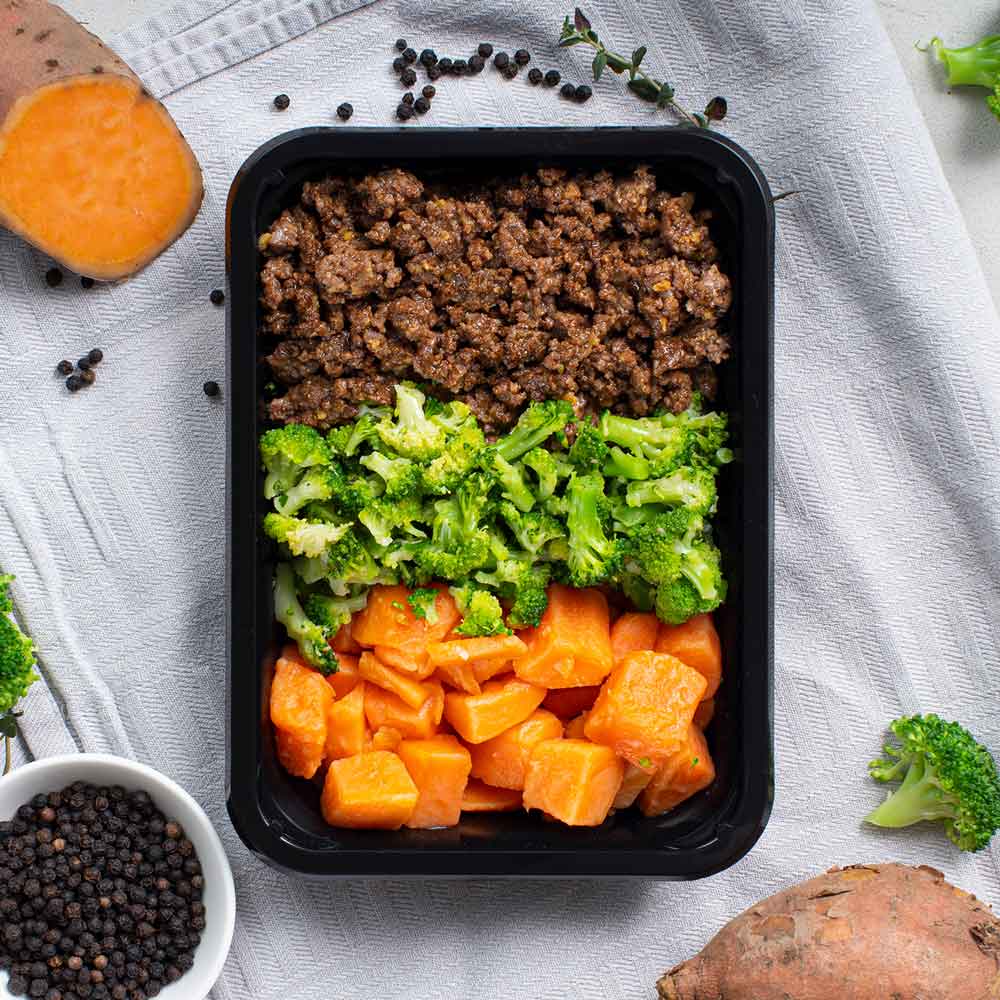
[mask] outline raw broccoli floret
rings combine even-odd
[[[606,534],[604,524],[607,502],[604,492],[604,480],[597,472],[584,475],[574,475],[567,487],[568,512],[567,517],[568,539],[568,581],[575,587],[593,586],[612,577],[618,569],[621,557],[620,546]]]
[[[511,630],[504,624],[502,608],[496,596],[483,589],[477,588],[470,584],[449,588],[463,617],[461,624],[454,629],[456,633],[467,637],[478,636],[489,636],[501,634],[510,634]]]
[[[552,540],[566,537],[566,531],[563,525],[558,519],[543,511],[522,512],[513,504],[508,501],[502,501],[499,506],[499,512],[520,546],[533,556],[539,552]]]
[[[552,436],[563,431],[566,425],[574,416],[572,406],[567,402],[559,400],[532,403],[526,408],[509,434],[496,443],[497,452],[508,461],[513,461]]]
[[[386,407],[371,407],[363,406],[359,416],[355,422],[331,429],[327,435],[327,442],[333,455],[347,457],[355,456],[367,443],[377,440],[379,422],[391,416],[391,411]]]
[[[419,497],[410,496],[392,500],[381,498],[371,501],[358,516],[358,520],[366,527],[377,544],[383,546],[392,546],[395,532],[404,532],[418,538],[425,534],[422,528],[413,523],[422,518],[423,508]]]
[[[924,820],[943,822],[947,836],[963,851],[977,851],[986,847],[1000,825],[1000,780],[994,760],[988,751],[960,724],[943,720],[934,714],[903,717],[895,720],[890,727],[900,745],[884,747],[885,758],[872,761],[869,766],[870,775],[879,782],[902,782],[882,804],[866,817],[866,822],[883,827],[905,827]]]
[[[330,450],[322,436],[313,428],[303,425],[291,424],[284,427],[269,430],[261,436],[259,444],[260,456],[267,471],[264,487],[265,497],[271,499],[291,489],[307,467],[329,463],[331,456]]]
[[[276,569],[274,589],[275,617],[285,628],[290,638],[296,642],[303,657],[312,665],[325,674],[335,673],[339,667],[336,655],[329,645],[329,641],[335,633],[309,618],[299,601],[296,591],[295,577],[291,566],[286,563],[279,563]]]
[[[270,512],[264,518],[264,532],[273,540],[285,544],[293,556],[319,557],[326,551],[327,547],[337,542],[351,530],[350,524],[339,524],[328,522],[310,522],[296,517]]]
[[[497,449],[490,447],[482,455],[482,465],[495,480],[503,497],[513,504],[521,511],[530,511],[535,503],[535,498],[524,477],[522,468],[507,461]]]
[[[601,471],[609,455],[609,447],[598,429],[591,424],[579,423],[576,438],[568,453],[568,459],[577,471],[584,472]]]
[[[657,479],[630,483],[626,493],[626,504],[632,508],[652,503],[663,504],[672,507],[684,507],[701,514],[711,513],[715,508],[717,498],[715,478],[710,470],[684,466],[667,476]]]
[[[411,460],[406,458],[393,458],[379,452],[372,452],[359,459],[360,465],[372,471],[381,478],[385,486],[384,495],[387,500],[392,500],[422,491],[423,480],[421,468]]]
[[[939,37],[931,40],[931,47],[938,59],[945,63],[948,70],[948,86],[970,85],[988,88],[991,92],[986,98],[987,107],[1000,120],[1000,33],[983,38],[974,44],[959,48],[947,48]]]
[[[350,621],[353,614],[364,609],[367,603],[369,592],[367,587],[354,594],[338,597],[317,593],[309,594],[304,603],[304,609],[307,616],[334,635],[345,624]]]
[[[424,620],[431,625],[435,624],[438,620],[438,614],[436,608],[436,602],[438,595],[438,591],[431,588],[417,588],[410,592],[407,599],[415,618]]]
[[[27,692],[31,684],[39,679],[35,669],[35,660],[32,640],[22,632],[11,616],[13,607],[9,592],[9,586],[15,577],[11,575],[0,575],[0,716],[7,716],[18,702]]]
[[[442,426],[428,418],[424,412],[425,394],[410,384],[396,385],[395,419],[386,416],[377,425],[378,436],[385,445],[400,455],[422,461],[427,461],[439,455],[445,445],[446,433]]]
[[[526,452],[521,459],[521,464],[534,472],[537,477],[537,484],[536,495],[541,501],[555,494],[560,478],[567,478],[571,475],[573,470],[563,453],[555,453],[543,447],[535,447]]]

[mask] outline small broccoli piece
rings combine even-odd
[[[574,475],[567,488],[568,510],[567,519],[569,555],[567,561],[569,582],[576,587],[592,586],[611,578],[617,570],[621,559],[620,546],[605,534],[604,523],[607,500],[604,493],[604,480],[597,472],[583,475]]]
[[[519,628],[538,625],[547,606],[547,587],[551,575],[550,568],[544,564],[534,564],[531,553],[513,553],[498,561],[495,569],[489,573],[481,571],[475,574],[476,581],[494,590],[506,601],[512,602],[507,618],[508,625]]]
[[[327,522],[309,522],[299,518],[271,512],[264,517],[264,531],[267,536],[287,546],[293,556],[319,557],[326,551],[327,547],[337,542],[352,529],[350,524],[338,524]]]
[[[378,439],[378,424],[391,416],[391,411],[386,407],[373,407],[363,406],[356,422],[331,429],[327,435],[327,442],[332,454],[336,456],[352,457],[360,451],[363,446]]]
[[[390,584],[396,583],[397,579],[389,560],[377,552],[379,559],[359,537],[360,533],[356,531],[346,535],[334,545],[328,548],[322,557],[326,568],[325,577],[334,593],[344,594],[348,588],[355,586],[371,586],[379,583]],[[306,575],[299,573],[309,582]]]
[[[626,504],[630,507],[638,507],[650,503],[665,504],[672,507],[682,506],[701,514],[711,513],[715,508],[717,497],[714,475],[708,470],[684,466],[664,478],[630,483],[626,495]]]
[[[608,449],[608,455],[602,469],[604,476],[628,480],[645,480],[650,478],[652,470],[650,463],[645,457],[623,450],[617,446],[613,446]]]
[[[309,468],[295,485],[277,496],[274,500],[275,509],[281,514],[291,516],[296,514],[308,502],[329,500],[332,495],[336,473],[328,464]]]
[[[284,427],[269,430],[262,435],[259,442],[260,455],[267,473],[264,486],[265,497],[271,499],[291,489],[307,467],[329,463],[331,456],[329,448],[320,434],[314,429],[305,425],[291,424]]]
[[[678,576],[657,586],[655,592],[654,609],[658,618],[666,624],[682,624],[701,611],[702,605],[697,590],[684,576]]]
[[[543,447],[535,447],[524,454],[521,460],[522,465],[534,471],[538,480],[536,495],[540,500],[544,500],[553,495],[557,489],[560,478],[569,478],[573,470],[562,453],[554,453]]]
[[[482,454],[482,465],[494,477],[504,497],[521,511],[530,511],[535,503],[535,498],[526,482],[521,468],[508,462],[496,449],[491,447]]]
[[[360,511],[383,495],[383,481],[377,476],[366,477],[358,472],[348,472],[334,464],[328,482],[331,492],[331,501],[344,516],[356,517]]]
[[[560,400],[531,403],[523,412],[511,432],[497,442],[495,447],[500,455],[509,462],[514,460],[555,434],[562,432],[574,415],[570,403]]]
[[[440,455],[430,461],[424,468],[424,481],[426,489],[438,495],[444,495],[457,488],[462,479],[475,468],[481,454],[486,446],[485,437],[475,418],[471,416],[453,430],[449,432],[449,436]],[[437,422],[438,418],[432,416],[432,421]]]
[[[510,634],[511,630],[504,624],[502,608],[496,596],[483,589],[477,588],[470,584],[449,588],[463,617],[461,624],[454,629],[457,634],[468,637]]]
[[[569,462],[580,472],[601,471],[609,454],[609,447],[598,429],[591,424],[578,423],[578,427],[576,439],[570,449],[568,455]]]
[[[359,459],[360,465],[372,471],[382,479],[385,485],[384,496],[388,501],[420,492],[422,488],[422,475],[420,467],[408,458],[392,458],[379,452],[373,452]]]
[[[947,48],[939,37],[933,38],[930,45],[936,56],[948,69],[948,86],[978,86],[988,88],[991,92],[986,98],[987,107],[1000,120],[1000,35],[995,34],[983,38],[974,44],[959,48]]]
[[[11,616],[13,605],[9,593],[9,586],[15,577],[11,575],[0,575],[0,716],[6,716],[27,692],[30,685],[39,679],[35,669],[35,660],[32,640],[24,634]]]
[[[521,512],[514,504],[504,500],[499,506],[499,511],[520,546],[534,556],[539,552],[552,540],[566,537],[566,530],[558,519],[542,511]]]
[[[889,727],[900,745],[884,747],[885,758],[872,761],[869,766],[870,775],[879,782],[902,782],[865,820],[873,825],[892,828],[905,827],[921,821],[943,821],[946,835],[963,851],[979,851],[987,846],[1000,825],[1000,780],[994,758],[961,724],[945,721],[933,714],[897,718]]]
[[[431,625],[436,624],[438,617],[436,606],[438,591],[431,588],[419,588],[414,590],[407,596],[407,601],[415,617],[424,620]]]
[[[345,624],[350,621],[355,613],[364,609],[367,603],[369,592],[365,587],[356,594],[340,597],[335,597],[317,593],[309,594],[304,603],[304,611],[309,618],[334,635]]]
[[[425,537],[425,531],[413,523],[422,517],[423,510],[420,498],[413,496],[390,500],[382,497],[369,503],[358,515],[358,521],[366,527],[377,544],[383,546],[392,546],[394,533],[401,531],[416,537]]]
[[[427,417],[423,408],[426,398],[420,390],[409,384],[396,385],[395,420],[386,415],[377,425],[377,433],[383,444],[400,455],[417,460],[426,461],[438,456],[444,448],[446,437],[444,428]]]
[[[453,495],[435,502],[433,508],[431,540],[414,549],[414,561],[423,574],[430,578],[453,580],[464,578],[473,571],[486,565],[490,558],[492,536],[488,524],[494,506],[490,494],[491,484],[490,477],[482,473],[473,473],[463,480]]]
[[[623,571],[618,580],[618,586],[637,611],[646,612],[653,611],[655,606],[656,588],[646,580],[639,575]]]
[[[605,410],[600,419],[599,430],[604,440],[628,450],[637,456],[647,458],[653,463],[651,474],[663,475],[685,461],[689,443],[689,432],[683,424],[658,417],[632,418],[616,416]]]
[[[338,659],[328,643],[334,633],[311,619],[306,614],[296,594],[295,577],[291,566],[283,562],[276,567],[274,586],[275,617],[285,628],[290,638],[296,642],[303,657],[323,674],[335,673],[338,668]]]

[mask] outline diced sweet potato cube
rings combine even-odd
[[[656,646],[660,622],[654,613],[625,612],[615,621],[611,628],[611,644],[614,661],[617,665],[628,653],[643,650],[655,650]]]
[[[523,799],[526,809],[537,808],[565,823],[574,826],[598,826],[605,820],[623,780],[624,766],[612,749],[583,740],[563,739],[540,742],[534,747],[527,768]]]
[[[419,709],[433,692],[430,687],[387,666],[372,653],[365,652],[359,657],[358,671],[362,678],[394,694],[413,709]]]
[[[360,644],[353,639],[352,632],[352,623],[349,621],[340,627],[330,643],[335,652],[339,654],[344,653],[356,656],[360,653],[362,648]]]
[[[475,660],[470,665],[476,680],[481,685],[493,678],[513,671],[513,664],[511,660]]]
[[[545,695],[543,688],[512,677],[503,681],[490,681],[485,684],[481,693],[477,695],[458,692],[448,692],[445,696],[445,718],[466,742],[477,744],[482,743],[527,718],[541,703]]]
[[[334,700],[333,691],[320,674],[303,664],[297,655],[293,657],[280,657],[276,664],[270,690],[270,718],[276,730],[276,747],[279,760],[288,772],[299,777],[312,778],[322,764],[327,734],[327,713]]]
[[[436,667],[467,664],[477,661],[506,661],[524,653],[526,646],[523,640],[515,634],[452,639],[444,642],[429,642],[427,648],[428,657]]]
[[[346,695],[330,705],[327,715],[327,731],[325,749],[326,760],[334,760],[354,755],[363,751],[367,735],[367,726],[365,712],[365,682],[360,682]]]
[[[365,750],[386,750],[395,752],[403,737],[399,730],[388,726],[383,726],[374,732],[366,741]]]
[[[588,713],[585,711],[565,724],[564,736],[568,739],[585,739],[585,724]]]
[[[388,646],[376,645],[373,650],[374,654],[381,662],[407,676],[419,681],[428,678],[434,671],[434,665],[430,663],[425,652],[417,652]]]
[[[533,747],[544,740],[559,739],[563,734],[563,724],[554,714],[539,708],[526,719],[492,738],[471,748],[472,766],[471,775],[492,786],[519,790],[523,789],[526,769]]]
[[[435,674],[438,680],[457,690],[472,694],[480,694],[481,686],[475,675],[472,663],[461,663],[459,664],[443,664],[437,667]]]
[[[522,807],[522,797],[519,791],[495,788],[476,780],[470,780],[465,789],[462,800],[462,812],[501,812],[517,810]]]
[[[652,765],[648,768],[640,767],[627,763],[622,783],[613,803],[613,809],[623,809],[631,806],[653,778],[654,772]]]
[[[587,717],[585,732],[588,739],[606,745],[631,763],[642,766],[651,762],[658,767],[684,744],[696,708],[707,683],[702,675],[668,654],[640,651],[629,654],[612,672]]]
[[[342,698],[355,688],[360,680],[360,676],[358,672],[358,657],[344,653],[337,653],[338,669],[335,673],[327,675],[325,679],[334,692],[336,698]]]
[[[550,690],[547,694],[542,706],[561,719],[567,720],[574,718],[592,707],[600,690],[599,684],[590,686]]]
[[[433,690],[431,696],[419,709],[413,709],[394,694],[371,684],[365,685],[365,715],[373,731],[385,725],[396,729],[406,738],[419,739],[433,736],[441,720],[444,704],[444,691],[439,683],[429,681],[424,683]]]
[[[683,624],[675,625],[661,624],[656,643],[656,651],[670,654],[703,675],[708,683],[703,698],[713,698],[722,679],[721,643],[710,614],[704,613],[693,617]]]
[[[639,806],[644,815],[651,817],[668,811],[711,784],[715,777],[715,769],[705,737],[699,728],[692,725],[689,729],[687,742],[660,767],[639,798]]]
[[[407,599],[410,592],[405,586],[397,585],[391,586],[377,585],[370,591],[366,607],[355,615],[352,622],[352,638],[363,646],[372,647],[376,645],[395,647],[417,653],[424,651],[428,642],[442,640],[461,619],[453,598],[444,586],[435,586],[439,593],[435,603],[437,620],[432,624],[415,616]]]
[[[403,740],[396,749],[417,788],[419,796],[416,807],[406,823],[408,827],[420,829],[455,825],[459,821],[463,794],[468,780],[471,764],[469,751],[453,736],[440,735],[424,740]]]
[[[398,829],[411,817],[418,800],[418,790],[401,759],[396,754],[386,751],[370,751],[332,762],[328,768],[321,800],[321,807],[325,820],[333,826],[364,829]]]
[[[556,584],[548,588],[548,605],[537,628],[524,630],[521,634],[529,648],[514,661],[515,673],[522,679],[547,688],[567,688],[600,684],[613,667],[608,607],[605,595],[596,589],[575,589]]]
[[[708,698],[702,700],[697,707],[693,719],[693,724],[703,731],[708,727],[714,717],[716,704],[714,698]]]

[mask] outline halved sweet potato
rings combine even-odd
[[[661,624],[656,642],[656,651],[670,654],[703,675],[708,683],[703,698],[713,698],[722,679],[721,643],[710,613],[696,615],[683,624],[675,625]]]
[[[450,826],[459,822],[463,795],[469,776],[471,764],[469,751],[453,736],[439,735],[425,740],[404,740],[398,745],[397,752],[418,789],[418,803],[405,825],[419,829]]]
[[[563,734],[563,724],[554,714],[539,708],[526,719],[492,738],[471,748],[472,776],[482,780],[492,786],[518,790],[523,789],[527,764],[534,746],[544,740],[559,739]]]
[[[610,748],[582,740],[545,740],[534,747],[527,768],[523,798],[525,809],[537,808],[570,826],[598,826],[606,819],[623,779],[624,765]]]
[[[288,772],[299,777],[312,778],[323,762],[327,731],[328,711],[334,700],[333,692],[320,674],[302,663],[296,652],[294,656],[280,657],[276,663],[270,691],[270,717],[276,731],[276,746],[279,760]]]
[[[398,829],[411,817],[418,800],[418,790],[402,761],[396,754],[386,751],[370,751],[332,762],[328,768],[321,800],[322,814],[329,824],[340,827],[370,829]]]
[[[530,716],[541,703],[545,695],[544,689],[512,677],[506,680],[487,682],[479,695],[449,692],[445,695],[445,717],[458,733],[466,742],[475,744],[483,743]]]

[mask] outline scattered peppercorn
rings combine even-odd
[[[80,279],[81,288],[88,290],[94,287],[95,283],[94,279],[83,275]]]
[[[83,383],[80,376],[74,374],[69,376],[66,380],[65,384],[68,390],[72,393],[79,391],[82,387]]]
[[[413,105],[415,98],[413,92],[407,92],[402,96],[401,100],[403,104]]]
[[[346,121],[350,119],[354,110],[352,105],[348,102],[343,102],[337,107],[336,112],[337,115],[341,120]]]
[[[501,70],[509,64],[510,58],[506,52],[501,51],[496,54],[493,60],[495,67],[499,70]]]
[[[416,51],[408,46],[401,54],[403,61],[408,64],[416,63],[418,57]]]
[[[72,373],[74,365],[68,360],[65,359],[58,362],[56,369],[59,374],[63,376],[66,376]]]
[[[417,80],[417,76],[415,71],[411,67],[407,67],[400,75],[400,79],[403,85],[410,87],[416,84]]]
[[[82,370],[79,377],[85,385],[92,385],[96,380],[96,374],[92,369],[88,368],[89,369]]]
[[[460,76],[465,75],[468,69],[468,62],[464,59],[459,58],[453,61],[452,72],[453,75]]]
[[[225,300],[225,292],[221,289],[217,288],[212,290],[209,297],[212,304],[217,306],[222,304]]]
[[[716,96],[710,100],[705,109],[705,117],[712,121],[721,121],[726,117],[728,106],[726,99],[721,96]]]
[[[426,67],[434,66],[438,60],[438,58],[434,50],[428,48],[421,51],[419,58],[420,63]]]
[[[453,62],[449,57],[445,57],[438,60],[437,66],[441,73],[450,73]]]
[[[431,102],[422,96],[417,98],[413,106],[415,111],[420,115],[427,113],[431,107]]]
[[[592,88],[588,85],[584,84],[576,87],[575,99],[581,103],[586,102],[592,95]]]
[[[98,348],[94,348],[89,351],[87,356],[90,363],[93,365],[99,364],[103,359],[104,355],[102,350]]]
[[[395,45],[395,49],[400,52],[402,52],[406,50],[408,46],[406,40],[402,38],[396,40]]]
[[[397,56],[392,62],[392,66],[397,75],[402,73],[406,66],[406,65],[402,58]]]
[[[493,52],[493,44],[485,42],[479,44],[477,50],[478,55],[485,59],[490,57]]]
[[[46,271],[45,278],[46,284],[50,287],[54,288],[60,286],[63,280],[63,272],[57,267],[52,267]]]
[[[527,65],[531,60],[530,53],[525,49],[518,49],[514,55],[514,61],[520,66]]]
[[[432,85],[428,84],[423,87],[421,92],[423,97],[430,101],[436,96],[436,88]]]
[[[92,366],[88,356],[84,356],[79,359],[77,363],[77,367],[82,371],[88,370]]]
[[[547,86],[554,87],[558,85],[561,79],[561,75],[556,69],[551,69],[545,73],[544,80]]]
[[[273,103],[274,107],[279,111],[283,111],[288,109],[290,105],[290,97],[286,94],[279,94],[274,98]]]
[[[565,98],[572,100],[576,98],[576,87],[570,83],[564,83],[560,90],[561,95]]]
[[[406,121],[412,118],[414,114],[413,108],[409,105],[400,103],[396,110],[397,117],[402,121]]]
[[[516,63],[510,62],[502,68],[500,72],[503,77],[508,80],[512,80],[517,76],[519,68]]]
[[[206,396],[213,397],[218,396],[220,391],[220,386],[215,380],[208,380],[203,385],[203,390]]]
[[[485,59],[481,56],[477,54],[473,54],[468,61],[469,72],[474,75],[482,72],[485,66]]]
[[[427,68],[427,75],[430,80],[435,81],[439,79],[442,75],[442,71],[439,67],[439,65],[435,65]]]
[[[541,83],[543,79],[543,73],[539,68],[535,67],[529,71],[527,78],[532,85],[537,85]]]

